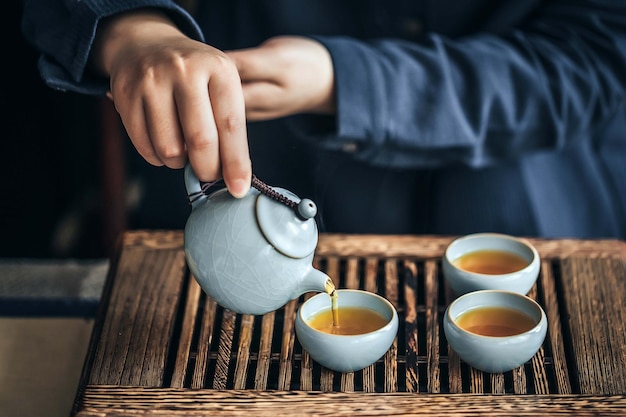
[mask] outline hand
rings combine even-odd
[[[140,11],[116,16],[106,22],[99,28],[92,56],[93,63],[99,71],[110,78],[110,96],[135,147],[145,160],[154,165],[182,169],[188,159],[197,177],[203,181],[212,181],[223,177],[231,194],[240,198],[248,192],[251,180],[251,166],[247,140],[244,99],[240,80],[236,66],[226,54],[210,46],[186,37],[164,15],[150,11]]]
[[[329,53],[323,45],[316,41],[308,38],[289,36],[270,38],[258,47],[248,49],[226,52],[238,68],[243,85],[247,120],[263,120],[281,117],[298,113],[313,113],[334,114],[335,108],[333,64]]]

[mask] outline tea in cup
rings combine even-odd
[[[489,289],[506,290],[526,295],[538,278],[540,266],[540,258],[538,252],[530,243],[525,240],[508,235],[492,233],[480,233],[461,237],[455,240],[447,247],[442,260],[442,265],[444,276],[449,286],[458,296],[473,291]]]
[[[506,372],[524,364],[534,356],[543,343],[547,332],[547,320],[544,312],[537,302],[526,296],[518,293],[498,290],[483,290],[465,294],[457,299],[448,306],[444,316],[444,332],[449,345],[459,356],[464,361],[475,368],[487,372]]]
[[[336,309],[334,318],[331,300],[328,294],[322,293],[313,296],[301,305],[296,316],[295,330],[300,344],[315,361],[329,369],[340,372],[353,372],[364,368],[380,359],[388,350],[396,337],[398,326],[398,318],[396,310],[390,302],[379,295],[367,291],[342,289],[336,291]]]

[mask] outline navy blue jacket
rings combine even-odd
[[[301,115],[268,122],[248,124],[253,169],[262,180],[314,199],[320,208],[319,222],[322,230],[344,232],[457,234],[484,231],[548,237],[626,237],[626,2],[621,0],[410,1],[314,0],[264,0],[198,1],[189,13],[169,0],[106,1],[102,0],[25,0],[23,32],[42,52],[39,69],[45,81],[54,88],[93,94],[104,94],[109,83],[88,73],[86,63],[99,18],[133,8],[149,6],[164,8],[186,34],[225,50],[253,46],[276,34],[312,35],[330,50],[335,70],[338,116],[332,117]],[[172,175],[172,187],[182,188],[179,172],[160,172],[150,181],[144,226],[161,227],[174,217],[184,220],[187,208],[171,208],[160,215],[154,213],[170,199],[162,193]]]

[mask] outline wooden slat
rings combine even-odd
[[[121,239],[121,243],[124,250],[133,246],[143,247],[147,249],[166,249],[183,248],[183,230],[134,230],[125,232]]]
[[[278,390],[286,390],[290,389],[293,354],[295,339],[296,338],[294,326],[295,322],[295,317],[297,306],[297,300],[291,300],[284,308],[284,320],[282,332],[282,337],[281,350],[279,358]]]
[[[330,256],[326,258],[327,262],[326,274],[332,279],[334,284],[338,289],[340,286],[340,277],[339,268],[340,258],[336,256]]]
[[[346,373],[342,373],[341,378],[340,391],[343,392],[354,392],[355,388],[354,387],[354,374],[353,372],[350,372]]]
[[[254,327],[254,315],[241,315],[241,322],[237,356],[235,367],[234,382],[234,389],[244,389],[246,386],[247,375],[250,355],[250,349],[252,341],[252,335]]]
[[[558,304],[558,300],[555,280],[550,260],[542,260],[540,284],[543,292],[544,303],[543,307],[547,317],[548,323],[548,336],[552,353],[553,363],[556,381],[557,393],[564,394],[571,394],[572,390],[568,368],[566,360],[560,314]]]
[[[365,290],[371,292],[376,293],[378,292],[377,281],[377,276],[379,259],[374,257],[367,257],[366,260],[365,283]]]
[[[386,260],[384,266],[385,264],[385,282],[384,297],[397,309],[399,309],[399,296],[398,292],[399,288],[398,277],[398,271],[397,264],[395,260]]]
[[[426,313],[426,346],[428,378],[428,393],[440,393],[439,345],[439,323],[438,310],[439,298],[438,300],[439,285],[437,277],[437,266],[434,261],[430,260],[425,262],[425,291]]]
[[[142,247],[129,248],[121,254],[116,271],[116,285],[112,288],[103,327],[95,351],[89,382],[97,384],[130,384],[149,386],[162,386],[163,376],[176,309],[185,269],[184,254],[179,250],[161,249],[147,250]]]
[[[209,353],[213,337],[213,333],[216,323],[215,324],[217,304],[215,300],[207,296],[205,300],[199,336],[194,368],[192,376],[191,387],[195,389],[205,387],[205,381],[209,359]]]
[[[489,374],[489,376],[491,380],[491,393],[494,394],[504,394],[505,392],[505,387],[504,374],[502,373],[491,373],[493,374]]]
[[[458,236],[400,235],[371,235],[361,234],[357,235],[343,234],[321,233],[319,237],[316,254],[320,256],[392,257],[412,257],[425,258],[440,257],[449,243]],[[607,239],[584,240],[576,239],[550,239],[528,238],[527,240],[535,246],[542,258],[566,258],[576,256],[599,257],[624,259],[626,255],[626,241]],[[122,242],[125,248],[133,246],[156,249],[183,249],[183,231],[151,231],[139,230],[125,233]]]
[[[282,391],[263,392],[247,390],[237,391],[158,389],[126,387],[88,386],[85,391],[84,406],[78,417],[109,417],[125,415],[167,416],[199,416],[212,415],[235,416],[292,416],[300,412],[321,415],[348,416],[362,415],[399,416],[550,416],[574,415],[578,417],[597,416],[623,416],[626,412],[626,395],[611,396],[531,395],[509,396],[504,395],[438,394],[388,393],[365,394],[357,393],[309,393],[301,391]]]
[[[523,365],[519,367],[512,370],[513,384],[514,394],[527,394],[527,380],[525,370]]]
[[[376,392],[375,376],[375,372],[376,364],[373,364],[363,369],[363,392],[367,393],[371,393]]]
[[[327,267],[326,274],[332,277],[335,284],[339,283],[340,271],[340,257],[334,256],[328,256],[327,259]],[[325,392],[333,391],[334,372],[322,366],[320,380],[320,389]],[[350,279],[349,274],[346,280]]]
[[[271,358],[271,346],[273,335],[275,315],[275,312],[271,312],[264,315],[261,324],[261,335],[259,345],[259,352],[255,376],[255,384],[254,388],[257,390],[264,390],[267,388]]]
[[[133,330],[132,343],[145,343],[145,348],[143,352],[139,349],[134,349],[133,353],[140,353],[135,359],[139,359],[139,355],[143,356],[142,361],[124,370],[125,377],[121,383],[131,383],[146,386],[158,386],[163,384],[163,377],[167,355],[167,349],[171,342],[170,338],[173,328],[177,304],[180,294],[184,277],[184,265],[179,252],[167,251],[167,253],[157,253],[153,252],[147,262],[153,266],[148,276],[153,277],[148,285],[154,288],[145,288],[142,292],[142,297],[138,298],[140,305],[138,316],[148,318],[144,326],[139,321],[135,321],[136,326]],[[171,276],[177,276],[177,280],[172,280]],[[135,376],[139,374],[139,379]]]
[[[397,337],[392,344],[389,349],[383,357],[385,369],[384,392],[395,392],[398,390],[397,377]]]
[[[310,356],[306,350],[302,349],[301,362],[300,389],[304,391],[309,391],[313,390],[313,360]],[[320,261],[320,257],[315,257],[313,261],[313,267],[321,270]],[[329,275],[335,286],[339,286],[339,277],[331,276]],[[305,301],[314,296],[314,293],[308,293],[303,296]],[[325,271],[327,274],[328,276],[328,271]]]
[[[187,372],[193,335],[194,327],[198,310],[201,289],[196,280],[192,276],[189,280],[184,314],[182,324],[182,328],[179,339],[178,349],[171,382],[171,387],[176,388],[183,388]]]
[[[334,372],[322,366],[320,378],[320,390],[323,392],[330,392],[334,391],[333,387],[334,377]]]
[[[547,377],[546,370],[544,366],[544,349],[542,346],[531,360],[531,363],[533,371],[533,378],[535,394],[549,394],[550,392],[549,385]]]
[[[533,371],[533,379],[535,394],[549,394],[548,378],[546,369],[544,365],[544,349],[542,345],[535,355],[531,358],[531,362]],[[533,284],[527,296],[537,301],[537,285]]]
[[[313,390],[313,360],[307,352],[303,350],[302,354],[301,363],[300,388],[300,390],[307,391]]]
[[[622,313],[626,302],[624,298],[626,281],[626,267],[624,262],[616,260],[614,266],[598,259],[577,258],[562,259],[562,272],[564,277],[568,277],[563,286],[567,310],[569,317],[569,324],[573,345],[578,382],[581,394],[613,394],[626,392],[626,355],[624,350],[626,345],[626,327]]]
[[[445,237],[439,236],[387,235],[383,237],[379,235],[362,235],[322,234],[319,239],[316,253],[321,256],[375,256],[391,258],[402,257],[409,257],[430,258],[441,257],[447,247],[456,236]],[[535,246],[542,258],[563,258],[576,256],[624,258],[626,254],[626,242],[617,240],[593,240],[561,239],[557,240],[531,238],[526,239]]]
[[[397,375],[397,336],[389,349],[383,357],[385,369],[384,392],[396,392],[398,388]],[[385,293],[384,295],[397,310],[399,306],[398,286],[398,272],[396,262],[392,260],[385,261]]]
[[[360,289],[359,274],[359,259],[354,257],[348,257],[346,264],[346,288],[351,289]],[[343,392],[354,392],[354,372],[349,372],[347,373],[341,373],[340,390]]]
[[[440,257],[448,245],[458,236],[396,235],[354,235],[323,233],[319,237],[316,254],[320,256],[392,257],[410,257],[427,258]],[[570,239],[550,239],[528,238],[527,240],[535,246],[542,258],[566,258],[576,256],[598,257],[624,259],[626,255],[626,241],[607,239],[588,240]],[[126,232],[123,238],[123,247],[140,246],[145,248],[162,249],[181,249],[183,245],[183,231],[138,231]]]
[[[377,279],[379,259],[375,257],[366,257],[365,266],[365,290],[375,293],[378,293]],[[362,373],[363,377],[363,391],[366,393],[371,393],[376,391],[375,382],[375,363],[363,369]]]
[[[470,367],[470,393],[479,394],[484,393],[484,373],[472,367]]]
[[[232,344],[234,337],[235,326],[237,314],[229,309],[223,309],[223,314],[220,332],[215,369],[213,384],[213,389],[222,390],[227,388],[227,384],[229,369],[231,361]]]
[[[448,371],[449,389],[450,393],[459,393],[463,392],[462,374],[460,358],[448,344]],[[446,303],[446,307],[454,300],[456,296],[444,279],[444,287]]]
[[[418,269],[416,263],[411,261],[405,261],[404,266],[404,280],[405,328],[406,348],[405,346],[406,362],[405,366],[406,392],[419,392],[419,382],[418,359],[419,351],[417,321],[417,298],[418,294],[417,281]]]
[[[348,257],[346,264],[346,283],[345,288],[350,289],[359,289],[360,286],[358,272],[359,272],[358,265],[358,258],[352,257]]]

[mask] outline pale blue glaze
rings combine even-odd
[[[314,218],[300,219],[294,210],[261,194],[253,187],[246,196],[239,199],[232,197],[226,189],[219,190],[194,202],[185,226],[184,239],[185,255],[189,267],[202,289],[222,306],[241,314],[264,314],[279,308],[289,301],[308,291],[324,291],[329,276],[311,266],[318,235]],[[189,164],[185,171],[185,182],[188,193],[198,192],[201,187]],[[276,190],[300,201],[296,196],[285,190]]]
[[[458,298],[449,305],[445,313],[443,323],[444,331],[448,344],[464,362],[477,369],[490,373],[507,372],[524,364],[534,356],[542,345],[546,335],[548,326],[546,315],[539,305],[533,300],[524,295],[513,292],[494,290],[485,290],[468,293]],[[484,336],[467,331],[458,326],[455,321],[460,315],[469,310],[482,307],[502,307],[515,309],[529,315],[536,323],[535,327],[528,331],[517,335],[501,337]]]
[[[494,233],[479,233],[464,236],[455,240],[447,247],[442,260],[442,267],[445,279],[455,294],[460,295],[473,291],[482,290],[507,290],[526,295],[537,280],[540,269],[540,256],[534,247],[526,240],[507,235]],[[453,263],[457,258],[471,252],[480,250],[501,250],[514,253],[526,259],[528,265],[521,270],[506,274],[490,275],[466,271],[457,267]]]
[[[356,335],[336,335],[322,332],[311,327],[308,323],[311,318],[320,312],[331,308],[331,301],[329,296],[325,294],[319,294],[306,301],[300,308],[296,316],[295,328],[298,339],[303,348],[308,352],[312,359],[329,369],[340,372],[353,372],[365,368],[380,359],[389,349],[397,335],[398,325],[398,318],[396,310],[390,302],[379,295],[361,290],[353,290],[343,289],[338,291],[338,307],[355,307],[368,308],[377,312],[387,319],[386,325],[372,332]]]

